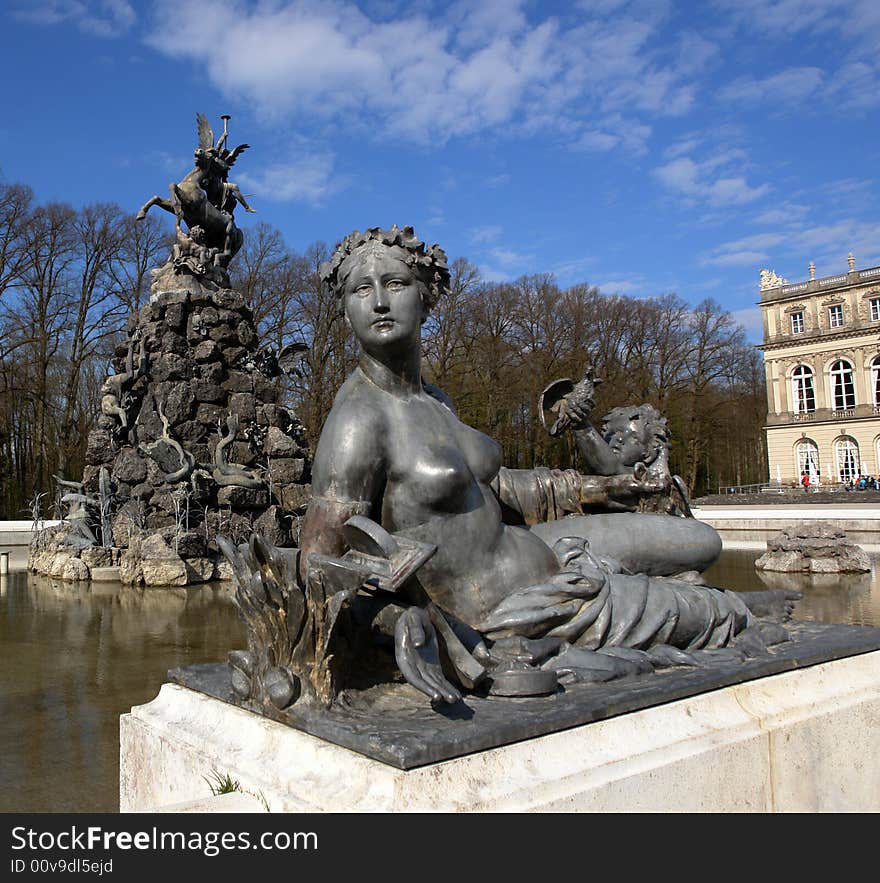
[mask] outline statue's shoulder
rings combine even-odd
[[[364,375],[359,369],[355,369],[348,377],[336,393],[328,420],[334,419],[346,422],[354,416],[361,422],[374,427],[377,422],[381,420],[381,410],[379,403],[382,397],[378,390]]]
[[[386,457],[387,419],[375,399],[375,391],[363,380],[351,375],[340,389],[322,429],[315,454],[312,471],[313,492],[324,495],[331,494],[346,500],[370,498],[364,488],[369,487],[381,474]]]
[[[424,392],[448,408],[453,414],[457,416],[457,411],[452,401],[444,391],[435,385],[422,380],[422,387]]]
[[[364,446],[364,439],[382,432],[385,422],[385,417],[377,399],[375,388],[356,371],[347,378],[337,393],[330,411],[322,428],[316,457],[323,447],[338,451],[348,449],[353,453]]]

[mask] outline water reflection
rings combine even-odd
[[[843,574],[788,574],[754,570],[754,563],[762,551],[727,550],[706,573],[707,581],[712,584],[743,591],[768,588],[800,590],[805,596],[795,607],[795,617],[801,620],[880,627],[880,586],[878,580],[878,557],[871,555],[872,569],[871,573]]]
[[[118,717],[122,713],[155,697],[170,667],[224,659],[228,650],[245,644],[229,586],[203,586],[180,589],[134,589],[116,584],[72,584],[15,572],[6,580],[0,603],[0,811],[115,811],[118,807]]]
[[[170,667],[225,659],[227,651],[246,644],[228,586],[138,590],[116,584],[70,584],[14,572],[0,582],[0,811],[115,811],[118,807],[118,715],[155,697]],[[744,591],[765,587],[801,589],[806,594],[795,613],[799,619],[880,626],[880,590],[877,583],[877,558],[871,574],[836,577],[794,577],[782,574],[757,574],[753,564],[759,552],[727,550],[706,575],[712,583]]]

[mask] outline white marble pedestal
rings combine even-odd
[[[411,770],[401,770],[172,683],[164,685],[155,700],[120,717],[120,810],[125,811],[213,809],[207,778],[215,771],[238,781],[246,794],[228,807],[259,809],[267,806],[272,812],[373,811],[758,811],[763,812],[880,811],[880,651],[876,651],[755,680],[659,706]]]

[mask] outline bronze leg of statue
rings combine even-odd
[[[146,202],[139,211],[136,216],[136,220],[143,220],[146,216],[150,208],[157,206],[170,213],[176,214],[170,200],[164,198],[156,195]]]
[[[579,536],[589,541],[591,550],[598,558],[614,558],[629,573],[643,573],[652,576],[670,576],[689,571],[704,571],[716,560],[721,551],[721,540],[714,528],[698,520],[651,513],[603,513],[586,516],[574,516],[534,525],[529,529],[552,548],[556,541],[565,536]]]

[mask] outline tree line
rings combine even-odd
[[[603,381],[596,392],[595,424],[614,405],[651,402],[668,418],[673,435],[672,466],[698,494],[719,484],[741,484],[765,480],[767,467],[763,431],[766,404],[762,360],[728,312],[709,299],[692,308],[675,293],[644,299],[605,294],[585,283],[562,289],[550,274],[526,275],[512,282],[489,282],[468,259],[453,260],[450,291],[433,310],[423,330],[424,375],[452,398],[461,419],[500,441],[508,467],[577,466],[577,453],[569,438],[551,439],[539,422],[538,397],[550,381],[566,376],[579,381],[589,364]],[[115,204],[99,203],[77,209],[62,203],[37,204],[29,187],[0,183],[0,518],[23,517],[36,493],[54,494],[53,473],[76,479],[82,472],[88,433],[99,415],[100,389],[115,348],[124,341],[127,317],[149,299],[150,269],[163,263],[172,244],[170,225],[153,216],[139,222]],[[298,252],[288,246],[279,231],[264,223],[245,231],[245,244],[232,264],[233,283],[252,308],[262,340],[278,349],[291,342],[310,347],[293,376],[280,380],[288,404],[296,410],[313,450],[336,392],[356,361],[356,347],[333,297],[320,285],[319,268],[331,249],[319,241]]]

